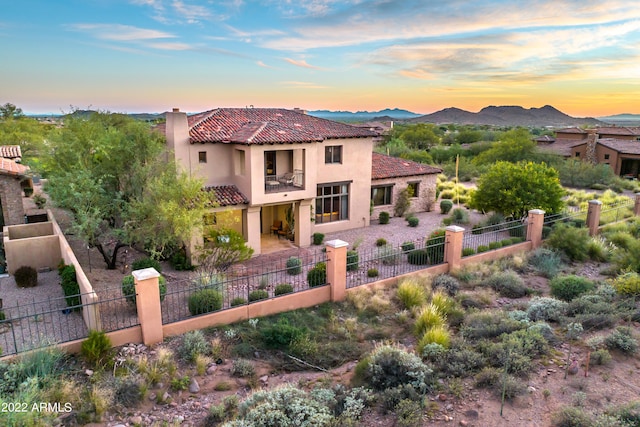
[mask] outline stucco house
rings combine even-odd
[[[293,238],[296,245],[302,247],[309,246],[313,232],[327,233],[369,225],[373,140],[376,135],[369,130],[310,116],[301,111],[272,108],[219,108],[189,116],[178,109],[166,113],[166,124],[158,129],[165,132],[168,147],[174,154],[178,164],[188,173],[202,178],[207,188],[214,191],[219,205],[206,220],[210,224],[226,223],[240,231],[256,255],[261,253],[261,239],[271,238],[276,231]]]
[[[413,195],[410,208],[410,212],[422,212],[431,210],[435,201],[435,194],[437,174],[441,173],[442,169],[408,160],[373,152],[372,157],[371,199],[374,205],[373,216],[377,218],[380,212],[385,211],[393,214],[393,208],[400,192],[406,188],[411,187]]]

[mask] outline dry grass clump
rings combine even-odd
[[[424,281],[414,278],[404,280],[399,284],[396,295],[402,307],[410,310],[416,307],[420,307],[426,304],[429,289],[424,286]]]

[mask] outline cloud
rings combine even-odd
[[[262,61],[258,60],[257,62],[256,60],[256,64],[261,67],[266,68],[273,69],[277,69],[274,67],[266,64]]]
[[[170,33],[152,29],[148,29],[118,24],[73,24],[68,27],[74,30],[88,33],[98,39],[116,41],[131,41],[157,39],[168,38],[175,38],[176,36]]]
[[[283,81],[279,83],[279,84],[288,88],[303,89],[326,89],[329,87],[310,82],[294,81]]]
[[[307,63],[306,60],[296,60],[289,58],[283,58],[285,61],[289,63],[298,67],[306,68],[311,69],[321,70],[322,68],[315,66],[312,65]]]
[[[158,43],[155,42],[151,43],[147,43],[148,47],[160,50],[170,50],[177,51],[192,50],[191,46],[185,43],[173,42],[175,43],[167,42],[160,42]]]
[[[181,0],[173,0],[172,5],[174,11],[183,18],[187,20],[187,23],[197,23],[203,20],[210,20],[213,18],[213,14],[205,7],[197,5],[189,5],[185,3]]]

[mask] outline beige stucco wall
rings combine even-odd
[[[59,263],[61,258],[59,238],[53,235],[18,239],[13,241],[9,237],[11,226],[4,228],[4,241],[5,255],[8,273],[14,275],[17,269],[23,266],[29,266],[37,269],[47,268],[55,269]]]
[[[428,211],[430,206],[432,210],[435,205],[435,198],[437,178],[436,174],[421,175],[405,177],[378,179],[371,182],[371,187],[395,184],[393,188],[391,204],[375,206],[371,218],[376,220],[379,216],[379,213],[383,211],[389,212],[392,217],[394,213],[394,207],[401,191],[405,189],[409,183],[419,182],[418,188],[419,194],[412,198],[409,212],[415,213]]]
[[[8,236],[10,240],[44,236],[49,236],[54,235],[53,228],[53,224],[50,222],[41,222],[43,223],[25,224],[15,225],[8,228]]]

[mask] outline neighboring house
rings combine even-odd
[[[376,134],[376,136],[374,139],[374,144],[378,143],[383,142],[384,138],[393,128],[394,121],[390,120],[388,121],[375,121],[359,123],[353,123],[352,125],[357,127],[364,128],[368,129]]]
[[[0,204],[1,208],[0,217],[0,227],[7,225],[12,225],[23,224],[25,221],[25,215],[22,198],[23,192],[23,182],[30,182],[30,180],[26,175],[30,168],[20,164],[12,160],[0,157]]]
[[[310,116],[301,111],[269,108],[221,108],[188,116],[177,108],[166,114],[166,124],[157,128],[165,132],[168,147],[174,152],[177,162],[189,174],[203,179],[206,187],[215,192],[219,205],[206,220],[209,225],[230,224],[241,232],[256,255],[261,253],[261,237],[273,234],[272,226],[281,224],[285,235],[294,239],[296,245],[303,247],[310,245],[312,232],[328,233],[369,225],[371,178],[371,158],[375,134],[369,130]]]
[[[538,145],[541,149],[562,155],[566,158],[573,158],[585,160],[600,164],[606,164],[610,166],[616,175],[637,179],[640,172],[640,127],[627,127],[609,126],[590,129],[568,128],[557,130],[555,141],[549,142],[538,141]]]
[[[11,160],[15,161],[17,163],[21,163],[22,159],[21,148],[19,145],[0,145],[0,157]]]
[[[430,211],[435,203],[436,183],[437,174],[441,173],[442,169],[408,160],[373,152],[372,157],[371,199],[374,205],[373,216],[377,218],[380,212],[386,211],[393,215],[394,206],[400,192],[406,188],[411,187],[413,195],[409,212],[417,212]]]

